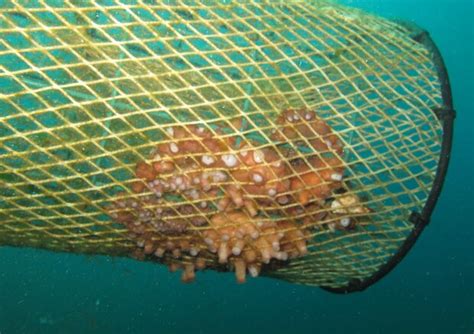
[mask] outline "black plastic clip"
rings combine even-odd
[[[349,291],[359,291],[361,290],[361,286],[362,282],[361,280],[357,278],[353,278],[348,282],[348,286],[347,287]]]
[[[409,218],[408,220],[416,226],[423,226],[428,224],[429,223],[429,219],[425,219],[420,213],[414,211],[414,212],[411,213]]]
[[[417,31],[417,34],[412,36],[412,39],[417,42],[420,43],[422,43],[430,36],[428,31],[424,30],[419,30],[421,31]]]
[[[434,108],[433,111],[439,120],[444,121],[448,119],[448,118],[455,119],[456,117],[456,112],[454,109],[446,107],[442,107],[438,108]]]

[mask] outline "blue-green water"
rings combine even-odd
[[[471,210],[474,205],[474,184],[471,172],[474,168],[473,132],[471,128],[474,123],[473,82],[474,58],[474,0],[346,0],[342,2],[386,16],[412,20],[428,30],[442,51],[450,73],[458,115],[451,165],[442,196],[431,223],[407,258],[387,277],[365,292],[343,296],[330,294],[319,289],[293,285],[269,279],[250,280],[246,285],[235,285],[233,274],[200,273],[197,282],[191,285],[181,285],[178,273],[170,274],[164,267],[128,260],[59,254],[35,250],[6,248],[0,249],[0,333],[217,333],[222,334],[273,333],[474,333],[474,228]]]

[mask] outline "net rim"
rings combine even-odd
[[[394,270],[410,251],[417,241],[425,228],[430,222],[431,217],[441,193],[448,169],[451,153],[456,112],[453,105],[452,92],[448,72],[443,58],[439,49],[427,30],[423,29],[412,23],[402,22],[396,22],[412,33],[412,39],[429,50],[441,85],[441,90],[443,102],[443,107],[433,110],[442,125],[443,133],[441,151],[435,176],[431,190],[424,206],[421,212],[412,212],[407,220],[414,224],[414,228],[394,255],[372,275],[363,280],[357,279],[351,280],[346,286],[338,287],[321,286],[320,288],[331,293],[342,294],[346,294],[354,292],[361,292],[372,286]]]

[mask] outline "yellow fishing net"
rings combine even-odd
[[[125,256],[164,263],[173,269],[183,269],[183,281],[193,281],[196,270],[236,271],[237,281],[244,281],[246,274],[272,276],[292,282],[338,289],[374,276],[399,250],[417,226],[408,217],[422,210],[432,190],[442,148],[443,125],[434,111],[444,106],[439,74],[432,50],[415,38],[408,27],[352,9],[321,1],[188,1],[44,0],[40,1],[1,1],[0,9],[0,245],[36,247],[57,251]]]

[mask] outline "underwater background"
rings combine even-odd
[[[472,215],[474,204],[473,159],[474,91],[474,0],[342,0],[338,2],[360,8],[382,16],[413,21],[428,30],[442,52],[450,75],[457,114],[451,164],[441,197],[430,224],[405,260],[388,276],[364,292],[345,295],[335,295],[316,288],[298,286],[272,279],[261,278],[250,280],[245,285],[236,285],[233,274],[201,273],[195,283],[186,286],[180,282],[179,273],[170,274],[165,267],[131,260],[55,253],[32,249],[0,248],[0,333],[217,333],[221,334],[250,333],[474,333],[474,220]]]

